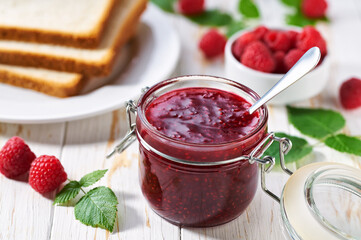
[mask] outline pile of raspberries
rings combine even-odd
[[[307,50],[315,46],[319,47],[321,51],[322,59],[326,56],[327,52],[326,42],[319,32],[314,27],[308,26],[304,28],[300,33],[292,30],[286,31],[269,29],[264,26],[259,26],[254,30],[243,34],[235,41],[232,47],[232,52],[235,58],[244,65],[253,69],[256,70],[268,73],[286,73],[299,59]]]

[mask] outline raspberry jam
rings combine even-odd
[[[226,161],[249,154],[264,137],[267,132],[267,110],[263,108],[251,115],[245,113],[252,103],[259,98],[253,91],[239,84],[229,80],[205,76],[187,76],[161,82],[147,91],[138,102],[136,127],[140,150],[139,176],[142,192],[154,211],[167,220],[180,226],[203,227],[215,226],[229,221],[239,216],[246,208],[253,199],[258,183],[258,168],[256,163],[252,164],[244,160]]]

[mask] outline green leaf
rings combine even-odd
[[[227,36],[229,38],[235,33],[245,28],[245,25],[243,21],[234,21],[230,23],[227,27],[226,37]]]
[[[296,26],[303,27],[309,25],[315,25],[317,21],[316,19],[310,19],[304,16],[301,12],[297,11],[296,13],[287,15],[286,18],[286,22],[287,24]]]
[[[98,170],[88,174],[81,178],[79,182],[82,188],[83,187],[87,187],[95,183],[101,179],[104,176],[107,171],[107,169],[105,170]]]
[[[75,206],[74,212],[76,219],[84,224],[89,226],[98,227],[109,230],[112,233],[113,229],[116,217],[117,207],[118,202],[116,197],[114,193],[110,188],[106,187],[96,187],[83,196]]]
[[[220,26],[224,26],[230,24],[232,21],[232,17],[228,14],[215,9],[213,10],[207,10],[202,13],[198,15],[192,16],[187,16],[190,20],[200,25],[213,26],[217,27]]]
[[[301,4],[301,0],[281,0],[282,2],[283,3],[288,6],[293,7],[300,8]]]
[[[244,16],[248,18],[259,18],[260,15],[257,7],[252,0],[240,0],[239,3],[239,12]]]
[[[80,186],[79,182],[75,181],[70,181],[70,182],[63,187],[63,188],[56,196],[53,204],[65,203],[74,198],[78,195],[81,186]]]
[[[344,127],[345,123],[345,120],[341,114],[335,111],[322,109],[297,108],[288,106],[287,108],[288,112],[288,116],[290,123],[294,125],[301,133],[317,139],[321,139],[331,134],[333,134]]]
[[[152,3],[156,5],[164,11],[171,13],[175,12],[174,11],[174,6],[175,0],[150,0]]]
[[[355,137],[344,135],[346,134],[339,134],[337,135],[328,137],[325,141],[324,141],[326,145],[340,152],[353,154],[356,155],[361,156],[361,140]]]
[[[308,143],[305,139],[298,137],[293,136],[283,133],[279,132],[274,135],[281,138],[285,137],[292,141],[292,147],[288,154],[286,155],[285,156],[285,162],[287,163],[291,163],[303,158],[307,155],[312,152],[312,146],[308,145]],[[276,158],[276,165],[280,165],[279,159],[279,146],[278,142],[273,142],[269,148],[268,148],[264,154],[264,156],[268,155]]]

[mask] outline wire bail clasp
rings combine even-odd
[[[106,158],[110,158],[112,156],[116,153],[120,153],[122,152],[130,145],[136,140],[136,136],[135,131],[136,125],[135,121],[132,120],[132,115],[136,115],[136,105],[134,101],[130,100],[126,102],[126,107],[127,121],[129,129],[128,129],[127,133],[122,139],[118,145],[106,156]]]
[[[280,164],[283,171],[292,176],[293,172],[286,167],[285,160],[285,155],[290,151],[292,147],[292,143],[289,139],[285,138],[280,138],[275,136],[273,132],[267,136],[264,141],[270,140],[266,143],[266,146],[262,148],[262,153],[259,155],[262,155],[269,146],[275,141],[279,143],[279,148]],[[267,188],[266,183],[266,174],[269,173],[275,164],[275,158],[272,156],[266,156],[261,159],[257,158],[252,159],[256,161],[261,164],[261,186],[262,190],[276,201],[280,203],[280,197],[279,197]],[[252,154],[255,150],[251,153],[251,157],[253,155]]]

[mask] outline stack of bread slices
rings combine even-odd
[[[0,84],[4,83],[37,91],[57,97],[67,97],[77,95],[86,87],[90,80],[105,78],[115,71],[115,63],[122,53],[121,49],[134,34],[141,15],[146,8],[147,0],[5,0],[0,5]]]

